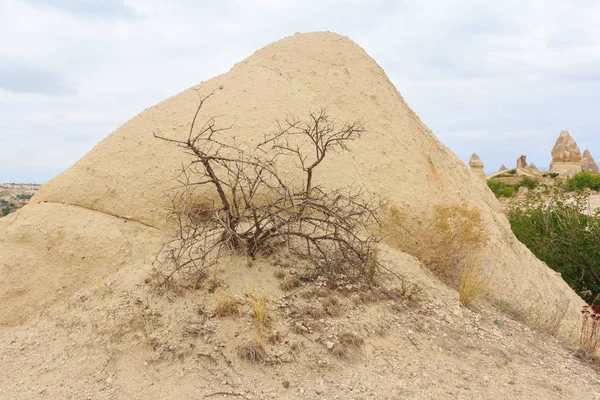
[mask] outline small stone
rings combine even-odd
[[[285,380],[282,382],[282,386],[286,389],[287,389],[291,386],[290,385],[289,381]]]
[[[333,343],[335,342],[328,341],[327,343],[326,341],[326,346],[328,350],[332,350],[335,344]]]

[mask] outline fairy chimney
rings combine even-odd
[[[528,165],[526,159],[526,155],[522,155],[517,159],[517,163],[516,168],[519,169],[523,169],[527,167]]]
[[[582,171],[581,159],[582,160],[580,149],[575,141],[568,131],[562,131],[559,136],[551,152],[552,157],[552,161],[550,165],[550,172],[555,172],[560,174],[563,176],[571,176]]]
[[[598,167],[596,163],[589,150],[590,149],[586,149],[583,154],[581,161],[581,163],[582,171],[587,172],[599,173],[600,172]]]
[[[470,165],[472,171],[475,175],[484,179],[485,179],[484,164],[480,157],[475,153],[473,153],[469,161],[469,167]]]

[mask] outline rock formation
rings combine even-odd
[[[581,171],[581,159],[582,159],[580,150],[577,144],[567,130],[561,132],[551,152],[552,157],[552,161],[550,165],[550,172],[554,172],[558,173],[562,176],[571,176]]]
[[[490,237],[485,261],[491,277],[485,293],[491,299],[510,301],[511,307],[542,321],[555,319],[557,308],[564,312],[559,331],[564,338],[576,335],[580,327],[580,309],[584,303],[555,272],[551,270],[516,239],[492,192],[470,172],[463,162],[436,138],[409,107],[380,66],[359,46],[347,38],[333,33],[320,32],[292,36],[267,46],[237,64],[228,72],[200,84],[145,110],[112,133],[70,168],[47,182],[26,207],[0,221],[0,325],[14,326],[36,317],[57,304],[64,303],[78,290],[92,287],[109,275],[120,273],[125,266],[145,266],[154,261],[157,250],[174,231],[165,215],[170,203],[165,193],[172,189],[180,167],[188,158],[178,147],[155,138],[153,134],[181,140],[188,137],[191,122],[199,102],[198,94],[204,96],[214,93],[204,104],[198,115],[199,125],[217,115],[216,123],[221,127],[234,126],[223,133],[241,145],[253,147],[290,115],[305,119],[311,110],[327,106],[329,114],[341,121],[367,121],[366,130],[360,139],[349,144],[349,152],[334,153],[322,163],[317,184],[334,189],[362,182],[368,191],[401,208],[409,220],[416,224],[430,217],[435,205],[463,203],[480,211],[484,227]],[[394,261],[406,256],[391,244],[383,246]]]
[[[519,169],[523,169],[527,167],[528,165],[526,159],[526,155],[522,155],[517,159],[516,168]]]
[[[590,149],[585,149],[581,161],[581,165],[582,171],[587,172],[599,173],[600,172],[598,167],[596,163],[589,150]]]
[[[502,172],[507,170],[507,169],[503,163],[498,171],[498,172]]]
[[[469,165],[471,168],[473,173],[477,176],[481,178],[485,179],[484,164],[480,158],[476,153],[473,153],[469,161]]]
[[[526,170],[533,174],[541,175],[539,174],[541,174],[539,170],[536,165],[532,162],[526,168]]]

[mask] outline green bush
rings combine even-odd
[[[522,181],[516,184],[506,184],[502,182],[492,179],[487,180],[487,184],[490,189],[495,195],[498,199],[502,197],[507,198],[514,197],[518,191],[518,189],[522,186],[526,187],[530,189],[534,189],[539,186],[539,182],[532,178],[524,177]]]
[[[3,208],[2,209],[2,216],[6,216],[11,212],[11,208],[9,207],[5,207]]]
[[[593,215],[585,215],[588,198],[583,194],[567,194],[555,189],[549,200],[537,195],[528,196],[525,201],[513,204],[509,210],[509,220],[513,231],[517,238],[529,248],[536,256],[550,267],[561,274],[563,278],[581,297],[590,302],[600,293],[600,210]]]
[[[532,178],[525,176],[522,181],[519,184],[515,185],[519,187],[523,186],[526,187],[530,189],[534,189],[539,186],[539,182],[536,180]]]
[[[508,171],[508,174],[515,175],[517,174],[517,170],[516,169],[512,169]]]
[[[553,172],[552,172],[548,174],[550,178],[555,178],[559,176],[559,173]]]
[[[515,196],[517,191],[514,185],[505,185],[505,187],[501,189],[496,193],[496,197],[510,198]]]
[[[589,172],[581,172],[568,179],[566,185],[566,189],[570,191],[575,191],[579,192],[589,188],[589,189],[598,191],[600,188],[600,174],[596,174]]]

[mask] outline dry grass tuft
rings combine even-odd
[[[347,359],[349,356],[349,351],[348,347],[343,345],[339,343],[336,343],[330,350],[331,354],[339,358],[343,359]]]
[[[403,278],[400,285],[394,289],[394,294],[400,298],[406,300],[410,302],[414,300],[417,300],[420,295],[423,291],[423,287],[418,284],[414,283],[409,283]]]
[[[239,307],[240,305],[238,300],[230,293],[226,292],[217,298],[215,302],[215,314],[219,317],[223,317],[238,316],[240,312]]]
[[[310,306],[306,306],[300,310],[300,315],[303,316],[309,317],[315,319],[319,319],[324,318],[326,314],[324,310],[314,307]]]
[[[345,332],[340,334],[338,338],[338,342],[333,345],[330,350],[330,353],[335,356],[342,359],[346,359],[350,358],[351,354],[355,353],[362,347],[364,343],[364,339],[355,333],[351,332]]]
[[[344,332],[339,335],[339,341],[340,343],[348,346],[352,346],[356,348],[357,348],[361,347],[364,343],[364,339],[357,334],[353,332]]]
[[[300,296],[305,299],[321,298],[328,297],[330,292],[326,289],[322,288],[312,288],[305,291],[301,292]]]
[[[377,296],[371,291],[363,291],[359,293],[359,300],[363,303],[374,303],[378,301],[379,300]]]
[[[263,291],[258,291],[253,288],[249,294],[250,301],[254,319],[254,323],[256,328],[259,333],[263,332],[269,325],[269,319],[270,315],[269,310],[267,303],[267,298]]]
[[[298,277],[292,276],[294,277],[289,277],[284,280],[281,284],[280,286],[282,290],[286,291],[290,291],[295,289],[299,287],[301,283],[301,282]]]
[[[467,259],[464,266],[462,268],[459,277],[459,301],[465,306],[469,306],[476,297],[488,286],[491,277],[482,278],[480,268],[484,257],[480,254],[475,255],[470,255]]]
[[[550,301],[546,298],[539,297],[537,302],[540,306],[529,310],[528,315],[530,316],[528,320],[531,327],[536,330],[547,333],[551,335],[556,335],[570,305],[570,300],[565,293],[560,293],[560,295]]]
[[[283,280],[286,276],[285,272],[283,270],[279,269],[273,273],[273,275],[274,277],[280,280]]]
[[[210,270],[207,279],[208,293],[214,293],[218,288],[222,286],[224,282],[220,277],[221,273],[223,272],[222,268],[218,265],[214,265]]]
[[[323,300],[323,301],[322,305],[324,310],[329,316],[334,317],[341,315],[341,305],[340,301],[336,297],[330,296]]]
[[[267,358],[267,354],[265,350],[264,345],[259,338],[254,338],[240,344],[237,348],[237,354],[240,359],[254,363],[264,363]]]

